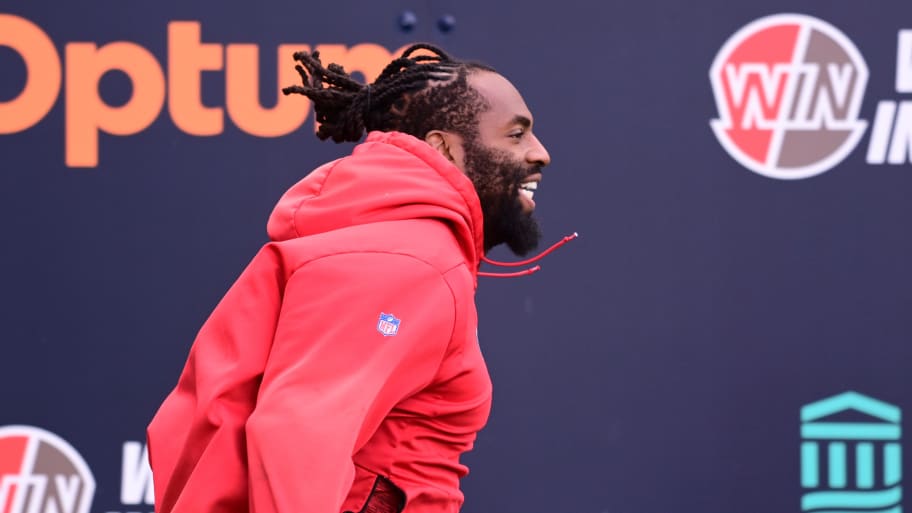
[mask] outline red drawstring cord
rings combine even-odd
[[[507,278],[523,276],[532,274],[540,270],[542,268],[537,265],[536,266],[521,271],[508,273],[500,273],[482,272],[478,272],[477,275],[483,277],[488,277]]]
[[[482,261],[492,265],[503,267],[515,267],[528,265],[541,259],[565,244],[578,237],[578,233],[574,233],[565,237],[545,250],[535,256],[525,260],[516,262],[501,262],[492,260],[482,255]],[[532,274],[540,270],[540,266],[536,265],[534,267],[520,271],[511,273],[500,273],[478,272],[478,276],[491,277],[517,277]]]
[[[482,261],[494,265],[504,267],[516,267],[530,264],[546,256],[558,248],[572,240],[578,237],[578,233],[574,232],[573,234],[564,237],[564,238],[545,250],[535,256],[525,260],[516,262],[502,262],[491,260],[484,256],[482,256]]]

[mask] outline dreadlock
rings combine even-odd
[[[421,138],[434,129],[455,131],[465,136],[474,136],[476,115],[487,107],[483,98],[466,82],[470,72],[478,70],[495,71],[489,67],[478,63],[455,60],[442,50],[432,45],[421,43],[408,47],[400,57],[390,62],[372,84],[364,85],[353,79],[340,65],[332,63],[324,67],[317,52],[296,52],[293,58],[301,64],[295,66],[304,84],[283,88],[283,94],[301,94],[312,100],[318,124],[317,136],[322,140],[329,138],[336,142],[360,141],[365,131],[400,131]],[[412,55],[418,50],[427,50],[434,55]]]

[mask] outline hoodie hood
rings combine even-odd
[[[441,219],[450,225],[473,272],[478,268],[483,252],[483,222],[479,199],[472,183],[462,172],[426,143],[412,136],[397,132],[371,132],[365,142],[356,146],[351,155],[319,167],[288,190],[278,202],[268,221],[267,231],[271,240],[282,241],[331,231],[351,226],[380,222],[423,218]]]

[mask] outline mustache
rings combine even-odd
[[[542,166],[537,164],[535,165],[531,165],[525,175],[524,178],[535,174],[541,174],[542,172]]]
[[[516,165],[515,170],[514,177],[514,185],[518,185],[522,183],[529,177],[537,174],[542,176],[542,165],[537,165],[525,166]]]

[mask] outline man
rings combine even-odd
[[[488,249],[504,242],[518,255],[536,248],[540,234],[532,215],[534,194],[550,155],[532,132],[533,118],[519,93],[506,79],[486,66],[455,60],[431,45],[415,45],[387,66],[374,83],[363,87],[335,64],[324,67],[317,52],[295,54],[304,85],[285,88],[285,93],[302,93],[313,101],[321,139],[358,142],[366,131],[369,137],[348,156],[320,167],[290,189],[279,202],[267,223],[271,242],[259,252],[202,327],[177,386],[162,405],[147,431],[158,513],[245,512],[319,513],[360,512],[455,513],[463,502],[458,481],[468,470],[458,462],[488,418],[492,385],[478,346],[474,296],[480,262]]]

